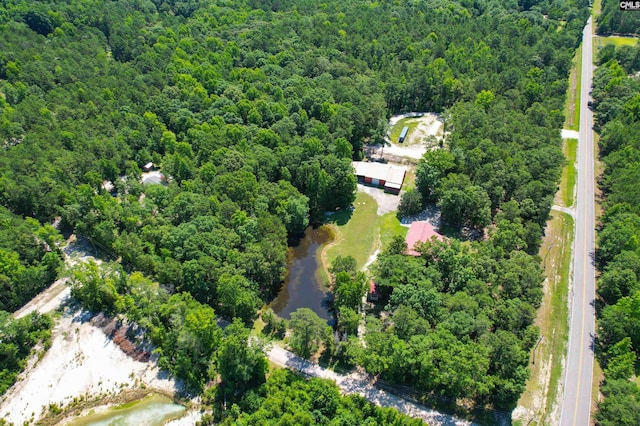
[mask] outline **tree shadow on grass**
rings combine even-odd
[[[325,219],[324,224],[334,224],[338,226],[342,226],[349,222],[353,214],[354,208],[349,206],[348,208],[342,209],[332,212],[325,212]]]

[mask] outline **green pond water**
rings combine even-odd
[[[149,426],[160,426],[169,420],[180,417],[186,409],[184,406],[176,404],[169,398],[164,395],[153,394],[140,400],[109,409],[108,411],[97,414],[91,414],[78,418],[67,425],[72,426],[138,426],[142,425]]]

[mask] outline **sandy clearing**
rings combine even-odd
[[[137,381],[144,384],[147,389],[156,389],[166,394],[174,394],[178,389],[176,382],[167,378],[167,374],[159,369],[155,362],[140,362],[127,355],[99,328],[87,321],[88,314],[81,312],[72,312],[67,309],[56,321],[52,334],[52,345],[39,362],[34,356],[29,360],[28,367],[20,376],[18,380],[0,399],[0,418],[19,425],[32,419],[38,420],[50,404],[56,404],[61,407],[82,396],[94,398],[110,393],[119,394],[122,390],[131,388]],[[54,311],[64,305],[70,295],[70,288],[66,285],[68,278],[62,277],[35,297],[22,308],[14,313],[14,317],[22,317],[33,311],[45,313]],[[86,239],[72,235],[67,241],[63,251],[67,267],[89,260],[101,261],[90,255],[92,248]],[[195,424],[194,416],[200,414],[196,410],[195,414],[190,412],[185,423],[174,423],[177,425]]]
[[[14,313],[14,318],[21,318],[35,311],[42,313],[46,313],[54,311],[63,303],[67,300],[70,295],[70,289],[66,284],[68,280],[67,278],[61,278],[35,297],[20,309]]]
[[[156,171],[143,172],[141,175],[140,183],[144,185],[157,184],[166,184],[166,180],[164,176],[161,171],[155,170]]]
[[[384,153],[397,156],[419,159],[422,157],[429,147],[425,141],[427,137],[432,136],[436,138],[443,138],[444,134],[444,122],[442,118],[439,114],[431,113],[416,113],[414,112],[392,116],[389,122],[391,128],[395,124],[401,119],[410,117],[417,122],[416,126],[409,134],[406,141],[402,144],[398,144],[391,140],[387,137],[386,139],[389,146],[384,147]],[[415,117],[417,114],[424,114],[420,117]]]
[[[196,422],[202,420],[202,414],[200,410],[194,409],[188,409],[185,414],[181,417],[170,421],[164,424],[164,426],[192,426],[196,424]]]
[[[149,388],[161,390],[166,393],[173,393],[177,390],[175,382],[162,377],[162,373],[153,362],[139,362],[126,355],[119,347],[98,328],[85,321],[87,314],[81,312],[73,314],[66,312],[58,322],[54,329],[51,347],[40,361],[28,371],[24,380],[17,382],[5,395],[0,404],[0,417],[15,424],[22,424],[31,418],[38,419],[49,404],[55,403],[59,406],[65,406],[75,398],[88,395],[97,396],[110,393],[115,394],[131,385],[136,378]]]
[[[54,311],[66,301],[70,294],[70,289],[66,284],[69,277],[63,276],[41,292],[21,308],[13,313],[14,318],[20,318],[25,316],[32,312],[37,311],[41,313],[48,313]],[[65,263],[65,267],[70,267],[80,262],[84,262],[91,260],[99,264],[101,260],[97,259],[89,254],[92,249],[89,242],[84,238],[78,238],[73,234],[66,242],[62,251]]]
[[[561,137],[564,139],[579,139],[579,133],[578,131],[563,129],[561,131]]]

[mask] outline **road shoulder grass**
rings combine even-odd
[[[582,48],[581,46],[576,49],[576,52],[573,61],[573,66],[569,78],[569,84],[567,90],[565,109],[565,118],[564,128],[566,129],[578,131],[579,129],[580,108],[581,92],[582,53]]]
[[[529,366],[531,376],[514,412],[514,424],[529,425],[556,424],[556,420],[559,389],[561,385],[568,337],[569,325],[568,291],[571,274],[571,260],[574,232],[573,217],[563,212],[551,211],[551,218],[547,223],[545,235],[539,254],[542,258],[546,278],[544,284],[545,288],[543,300],[536,319],[542,337],[540,342],[532,354]]]
[[[568,207],[573,207],[577,174],[576,164],[577,156],[577,149],[578,139],[565,139],[563,145],[564,154],[567,162],[562,171],[562,176],[560,190],[561,195],[560,198],[563,206]]]

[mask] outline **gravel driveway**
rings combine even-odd
[[[385,193],[383,189],[364,185],[359,183],[357,186],[359,191],[366,193],[370,195],[374,198],[378,206],[377,213],[379,217],[387,213],[397,211],[399,204],[401,196],[388,193]]]

